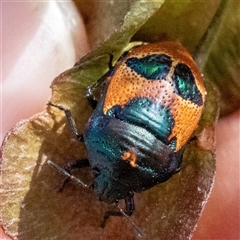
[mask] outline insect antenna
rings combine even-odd
[[[141,229],[132,221],[130,219],[127,214],[123,211],[121,207],[117,204],[117,206],[122,215],[126,218],[128,222],[130,222],[133,226],[138,232],[142,237],[143,235],[143,233]]]
[[[50,160],[48,160],[47,163],[56,170],[60,173],[64,175],[65,176],[69,177],[69,178],[82,186],[86,188],[87,188],[91,187],[80,180],[80,179],[72,175],[64,169],[59,166]]]

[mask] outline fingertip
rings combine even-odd
[[[2,27],[3,50],[2,58],[3,62],[2,102],[2,133],[1,140],[10,128],[22,119],[26,119],[30,117],[35,113],[42,111],[45,107],[45,103],[51,94],[50,87],[51,81],[59,74],[65,70],[73,66],[76,61],[89,50],[85,28],[83,21],[72,2],[66,2],[46,1],[44,2],[6,2],[2,3],[3,11]]]

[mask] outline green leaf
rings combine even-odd
[[[205,77],[215,83],[218,87],[221,93],[220,104],[220,112],[222,116],[227,115],[238,109],[240,106],[240,83],[239,79],[240,73],[240,33],[239,29],[240,17],[240,2],[232,0],[226,1],[227,0],[222,0],[221,4],[208,30],[203,38],[198,51],[198,61],[200,66],[203,70]]]
[[[82,15],[84,20],[88,38],[91,47],[94,48],[103,42],[119,27],[122,22],[124,17],[131,7],[135,0],[115,1],[92,1],[86,0],[78,1],[76,0],[75,3]]]
[[[148,42],[167,41],[178,41],[192,53],[195,53],[196,48],[208,29],[209,26],[219,7],[220,1],[208,1],[210,2],[197,1],[186,0],[182,1],[169,0],[164,2],[163,6],[143,25],[133,37],[133,40],[139,40]]]

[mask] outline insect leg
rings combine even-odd
[[[100,84],[104,82],[107,77],[109,76],[110,72],[111,71],[113,67],[112,63],[113,59],[113,55],[112,54],[108,54],[110,55],[109,61],[108,63],[109,71],[105,74],[99,79],[91,85],[87,87],[86,95],[85,96],[87,99],[90,106],[94,109],[95,109],[98,103],[98,101],[94,95],[93,92]]]
[[[62,168],[50,160],[47,161],[48,164],[62,174],[67,177],[64,181],[62,185],[59,189],[59,191],[62,191],[64,187],[69,181],[70,180],[72,180],[84,187],[90,187],[84,183],[78,178],[74,176],[71,174],[71,170],[75,168],[81,168],[89,166],[89,162],[88,159],[80,159],[82,160],[78,160],[66,163],[65,167],[63,168]]]
[[[134,194],[131,190],[128,195],[127,195],[125,199],[126,209],[126,214],[129,216],[131,216],[135,209],[134,198]]]
[[[74,134],[78,141],[83,142],[83,134],[80,134],[77,129],[75,121],[72,116],[71,110],[69,109],[67,109],[60,105],[55,104],[51,102],[48,102],[48,105],[55,107],[62,111],[64,111],[68,124],[73,134]]]

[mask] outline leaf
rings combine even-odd
[[[164,2],[163,6],[141,27],[133,37],[133,40],[137,41],[154,42],[167,40],[180,42],[183,46],[187,48],[192,54],[195,53],[196,48],[207,30],[217,10],[218,10],[220,1],[213,1],[206,3],[201,2],[203,1],[193,1],[187,0],[181,1],[169,0]]]
[[[231,1],[222,0],[221,4],[207,32],[203,38],[198,51],[198,57],[197,61],[201,65],[200,67],[204,69],[204,74],[207,79],[209,79],[217,85],[221,94],[220,103],[221,115],[224,116],[229,114],[236,110],[240,107],[240,84],[239,80],[240,70],[240,33],[239,29],[240,17],[240,5],[239,1],[229,0]]]
[[[81,13],[81,14],[85,20],[85,24],[90,45],[92,48],[96,47],[109,37],[121,24],[124,17],[129,10],[134,0],[127,0],[119,2],[120,1],[94,1],[84,0],[82,1],[75,1],[76,5]]]

